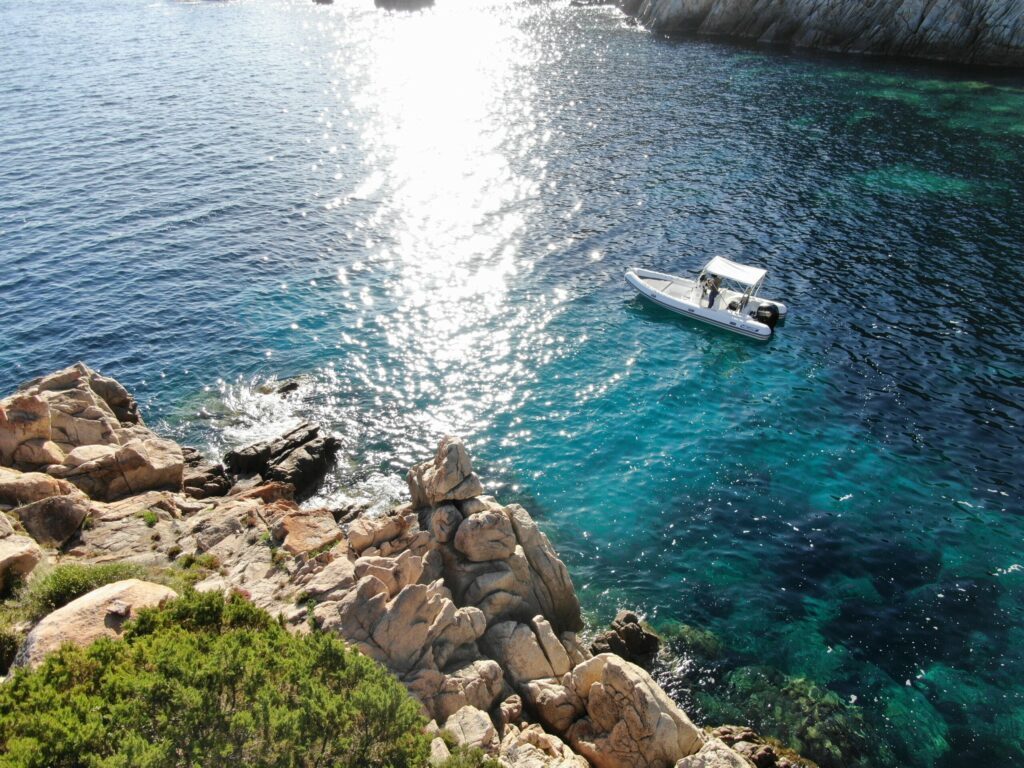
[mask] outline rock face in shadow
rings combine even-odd
[[[1019,0],[897,0],[869,3],[804,0],[621,0],[619,7],[655,31],[663,33],[694,33],[702,35],[736,38],[836,52],[918,58],[961,63],[1024,67],[1024,7]]]

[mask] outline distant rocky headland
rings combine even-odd
[[[657,655],[658,641],[632,613],[622,612],[610,630],[586,643],[580,604],[567,568],[525,508],[487,496],[461,439],[445,437],[433,458],[411,468],[407,478],[411,500],[380,516],[357,504],[339,509],[300,507],[295,499],[309,496],[328,470],[340,444],[313,424],[303,424],[277,439],[233,449],[219,463],[155,434],[145,425],[133,397],[117,382],[79,364],[29,383],[0,402],[0,584],[7,591],[60,564],[134,564],[156,575],[183,563],[202,564],[195,590],[233,592],[276,616],[293,633],[333,632],[393,673],[420,703],[438,736],[432,743],[433,761],[445,760],[450,740],[479,748],[505,766],[567,768],[766,768],[805,765],[745,727],[698,728],[643,667]],[[104,585],[19,628],[14,667],[32,668],[64,643],[86,644],[100,637],[120,637],[123,625],[142,609],[177,597],[167,583],[134,578]]]
[[[872,0],[868,2],[816,2],[812,0],[619,0],[620,8],[657,32],[668,34],[696,34],[835,52],[914,58],[969,64],[1016,67],[1024,66],[1024,5],[1018,0]]]

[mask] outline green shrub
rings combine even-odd
[[[19,595],[18,601],[23,607],[28,619],[36,620],[101,586],[129,578],[143,578],[144,572],[139,566],[123,563],[98,564],[94,565],[69,563],[59,565],[35,577]]]
[[[33,671],[19,670],[0,690],[0,768],[106,768],[244,765],[253,768],[369,767],[416,768],[426,765],[430,742],[418,705],[384,668],[346,646],[339,637],[325,633],[292,635],[269,616],[240,597],[190,592],[160,609],[144,609],[119,641],[103,639],[86,648],[65,646]]]
[[[479,748],[470,748],[463,746],[457,746],[451,750],[451,756],[439,764],[438,768],[502,768],[501,762],[490,758]]]
[[[138,513],[141,518],[147,527],[154,527],[159,519],[157,513],[152,510],[147,508]]]
[[[23,638],[9,623],[5,616],[0,616],[0,674],[6,674],[12,663]]]

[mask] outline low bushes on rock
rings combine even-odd
[[[59,565],[43,573],[37,575],[28,585],[19,597],[18,601],[24,608],[28,618],[34,621],[42,617],[101,586],[126,579],[143,577],[144,573],[140,567],[126,563],[88,564],[69,563]]]
[[[84,649],[65,646],[32,672],[20,670],[0,690],[0,768],[56,768],[81,766],[169,768],[173,766],[245,765],[254,768],[303,768],[307,766],[424,766],[430,749],[418,706],[387,671],[330,634],[291,635],[267,614],[241,598],[191,592],[159,609],[144,609],[120,641],[101,640]]]

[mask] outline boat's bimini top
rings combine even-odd
[[[733,280],[744,285],[751,286],[758,285],[766,275],[766,270],[737,263],[720,256],[715,256],[704,268],[704,272],[717,276]]]

